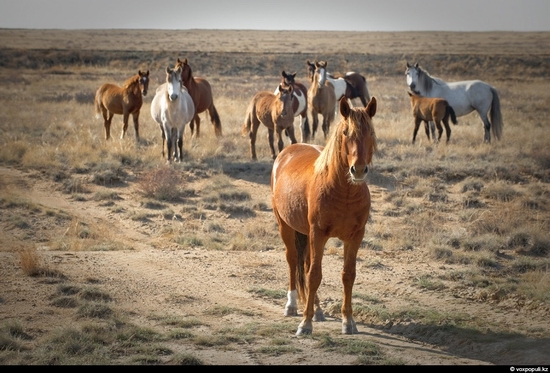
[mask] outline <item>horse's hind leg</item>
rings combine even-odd
[[[110,132],[111,122],[114,115],[114,113],[108,112],[105,110],[104,109],[103,115],[104,119],[105,139],[108,140],[110,139]]]
[[[443,130],[442,125],[441,127],[441,123],[438,119],[437,121],[436,119],[435,124],[437,128],[438,132],[437,142],[439,142],[442,136]],[[435,135],[434,138],[435,140]]]
[[[195,116],[193,120],[190,124],[192,135],[194,137],[199,138],[200,136],[200,118],[198,114],[195,114]],[[193,133],[193,122],[194,122],[196,126],[196,130],[194,134]]]
[[[448,118],[449,117],[443,119],[443,121],[444,126],[445,126],[446,134],[447,140],[446,138],[446,143],[449,143],[451,134],[451,129],[448,122]]]

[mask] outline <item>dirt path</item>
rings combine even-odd
[[[170,315],[195,318],[201,321],[200,333],[211,334],[225,327],[237,327],[253,323],[265,325],[290,322],[283,315],[284,299],[276,300],[260,296],[249,290],[255,288],[286,289],[287,271],[282,246],[268,251],[228,251],[199,248],[179,248],[163,235],[160,225],[163,217],[150,218],[148,222],[127,219],[94,200],[79,201],[57,190],[56,184],[39,176],[0,166],[0,191],[4,196],[17,197],[48,210],[66,213],[85,223],[101,225],[107,235],[113,235],[129,249],[110,251],[53,251],[43,246],[40,252],[50,266],[62,273],[71,283],[99,285],[113,297],[116,308],[130,315],[134,322],[147,326],[161,327],[151,315]],[[468,339],[450,332],[445,328],[430,328],[415,324],[414,320],[393,320],[383,327],[363,322],[358,324],[359,334],[347,337],[377,343],[387,357],[409,364],[549,364],[550,341],[548,337],[533,339],[519,335],[506,337],[488,330],[485,336]],[[548,314],[533,312],[525,317],[526,308],[513,310],[454,296],[412,288],[410,278],[418,273],[442,271],[441,264],[419,261],[412,253],[373,253],[382,264],[375,269],[365,260],[359,263],[355,292],[377,295],[388,308],[406,304],[445,310],[455,310],[489,319],[502,325],[520,324],[523,328],[547,328]],[[14,249],[20,248],[28,229],[14,223],[18,208],[4,208],[2,212],[0,244],[0,322],[14,318],[22,320],[38,335],[72,321],[69,310],[51,306],[49,301],[55,285],[41,279],[25,276],[21,270]],[[194,354],[208,364],[353,364],[356,356],[320,350],[312,338],[298,338],[289,333],[288,338],[297,352],[275,356],[258,353],[258,345],[236,344],[230,348],[208,348],[189,345],[173,347]],[[323,264],[324,277],[320,293],[325,311],[341,298],[340,272],[341,261],[338,255],[326,255]],[[29,241],[41,248],[39,241],[49,243],[55,235],[63,235],[67,228],[57,227],[54,218],[32,223],[37,227]],[[132,185],[116,191],[120,197],[116,204],[129,211],[138,207]],[[336,336],[342,326],[338,318],[328,316],[328,322],[314,324],[314,334],[328,333]],[[269,195],[268,186],[235,179],[235,184],[255,195]],[[270,227],[273,223],[271,211],[258,213],[257,219],[264,219]],[[223,307],[239,311],[221,315],[207,311]],[[300,318],[294,318],[290,321],[297,326]],[[384,190],[374,190],[372,195],[381,194]],[[258,344],[269,343],[264,337]]]

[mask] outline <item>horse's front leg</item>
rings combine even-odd
[[[416,139],[417,133],[419,129],[419,126],[422,121],[421,119],[415,118],[415,122],[414,126],[413,135],[412,143],[414,144]],[[429,136],[429,133],[428,134]]]
[[[315,137],[315,136],[318,126],[318,114],[313,111],[311,112],[312,122],[312,141]]]
[[[137,141],[139,141],[139,116],[140,112],[138,111],[132,114],[133,118],[135,133],[136,142]]]
[[[358,250],[364,234],[364,229],[362,234],[357,234],[353,240],[344,242],[344,264],[342,274],[342,281],[344,290],[344,294],[342,306],[342,334],[354,334],[358,333],[356,324],[353,318],[352,301],[352,290],[356,276],[356,259]]]
[[[294,124],[293,123],[286,129],[287,131],[287,133],[291,141],[291,144],[293,144],[297,143],[297,140],[295,136]],[[283,149],[281,148],[278,150],[280,151]]]
[[[125,110],[123,113],[123,126],[121,134],[120,139],[123,139],[128,127],[129,115],[129,113]]]
[[[309,141],[311,134],[311,130],[310,130],[308,118],[307,113],[305,113],[301,115],[300,127],[301,129],[301,142],[304,143],[310,142]]]
[[[328,136],[329,128],[328,114],[324,114],[326,115],[323,115],[323,119],[322,128],[324,135],[325,140],[326,140]]]
[[[272,159],[276,159],[276,154],[274,144],[274,132],[276,132],[272,129],[268,129],[268,142],[270,147]],[[280,148],[283,144],[283,141],[279,129],[277,132],[278,141],[278,145]]]

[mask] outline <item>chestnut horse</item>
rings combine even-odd
[[[307,88],[302,83],[295,81],[296,72],[289,74],[282,70],[282,79],[280,84],[284,86],[292,86],[294,90],[293,97],[293,107],[294,115],[301,117],[300,127],[301,131],[301,142],[308,142],[311,134],[308,118],[307,93]],[[277,90],[274,92],[277,93]]]
[[[288,300],[285,307],[285,316],[297,316],[298,310],[297,301],[298,295],[304,308],[302,320],[297,329],[297,335],[312,333],[312,321],[323,321],[324,317],[317,294],[322,278],[321,264],[325,245],[329,238],[336,237],[344,242],[344,258],[342,278],[344,292],[342,307],[342,333],[347,334],[358,333],[352,310],[352,289],[355,281],[357,252],[363,239],[370,210],[371,199],[366,180],[369,165],[376,147],[376,137],[372,122],[377,106],[374,96],[364,108],[351,108],[346,98],[339,101],[340,121],[325,147],[301,143],[288,146],[279,154],[274,163],[271,176],[272,206],[286,250],[286,257],[289,268]]]
[[[162,155],[164,158],[165,141],[166,139],[167,157],[167,161],[171,162],[173,158],[177,161],[182,161],[183,157],[182,149],[183,145],[183,136],[185,125],[191,121],[195,114],[193,101],[186,88],[183,86],[181,78],[181,66],[174,70],[167,66],[166,71],[166,82],[158,87],[150,107],[152,117],[158,124],[161,130],[162,142]]]
[[[308,91],[308,105],[311,113],[312,121],[312,140],[315,136],[318,125],[318,113],[323,116],[322,128],[324,135],[325,140],[329,133],[331,124],[335,117],[335,113],[334,109],[336,104],[335,92],[331,83],[326,80],[326,67],[327,65],[325,61],[320,61],[315,63],[315,70],[310,76],[311,85]]]
[[[149,69],[145,72],[138,70],[137,74],[127,79],[121,87],[115,84],[105,83],[96,91],[94,102],[96,118],[100,118],[100,113],[104,118],[105,136],[106,140],[110,139],[110,132],[111,122],[114,114],[123,115],[123,127],[120,139],[123,138],[128,127],[128,122],[130,114],[132,115],[134,124],[136,140],[139,140],[139,125],[138,120],[143,100],[142,96],[146,96],[149,82]]]
[[[445,99],[424,97],[408,92],[411,102],[412,113],[415,120],[412,143],[415,143],[416,136],[421,122],[425,121],[425,131],[429,140],[430,136],[428,127],[430,121],[434,122],[438,131],[437,143],[441,138],[443,130],[441,122],[444,124],[446,132],[447,138],[446,142],[449,142],[451,134],[451,129],[449,125],[449,116],[455,126],[457,123],[455,112]],[[432,134],[434,141],[436,140],[435,135],[435,130],[432,126]]]
[[[358,73],[350,71],[343,75],[334,75],[327,72],[327,80],[332,83],[335,90],[336,102],[338,103],[340,99],[344,96],[350,100],[359,98],[365,107],[370,99],[366,78]],[[308,73],[311,77],[315,72],[315,65],[307,61],[308,69]]]
[[[294,132],[294,113],[292,107],[293,87],[279,85],[277,94],[265,91],[261,91],[256,94],[251,101],[248,107],[244,124],[242,128],[242,135],[248,134],[250,139],[250,151],[252,160],[257,160],[256,150],[255,149],[256,137],[259,125],[262,123],[268,128],[268,140],[271,151],[272,158],[275,159],[276,155],[273,142],[274,138],[274,131],[277,135],[279,153],[283,149],[284,145],[281,133],[284,129],[289,136],[292,144],[297,143]]]
[[[200,119],[199,114],[207,110],[215,131],[215,135],[219,137],[222,136],[222,128],[219,116],[214,104],[212,90],[210,83],[206,79],[199,77],[193,77],[192,70],[186,57],[183,61],[178,58],[176,63],[175,68],[181,67],[182,69],[181,77],[184,85],[187,89],[193,100],[195,107],[195,115],[190,124],[191,132],[193,136],[200,137]],[[194,136],[194,130],[196,124],[196,133]]]

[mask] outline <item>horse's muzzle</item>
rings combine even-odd
[[[364,168],[359,168],[359,171],[355,165],[350,167],[349,171],[351,178],[352,182],[356,183],[360,183],[365,181],[368,173],[368,166],[364,166]]]
[[[169,96],[170,101],[174,101],[178,99],[178,94],[174,93],[170,95]]]

